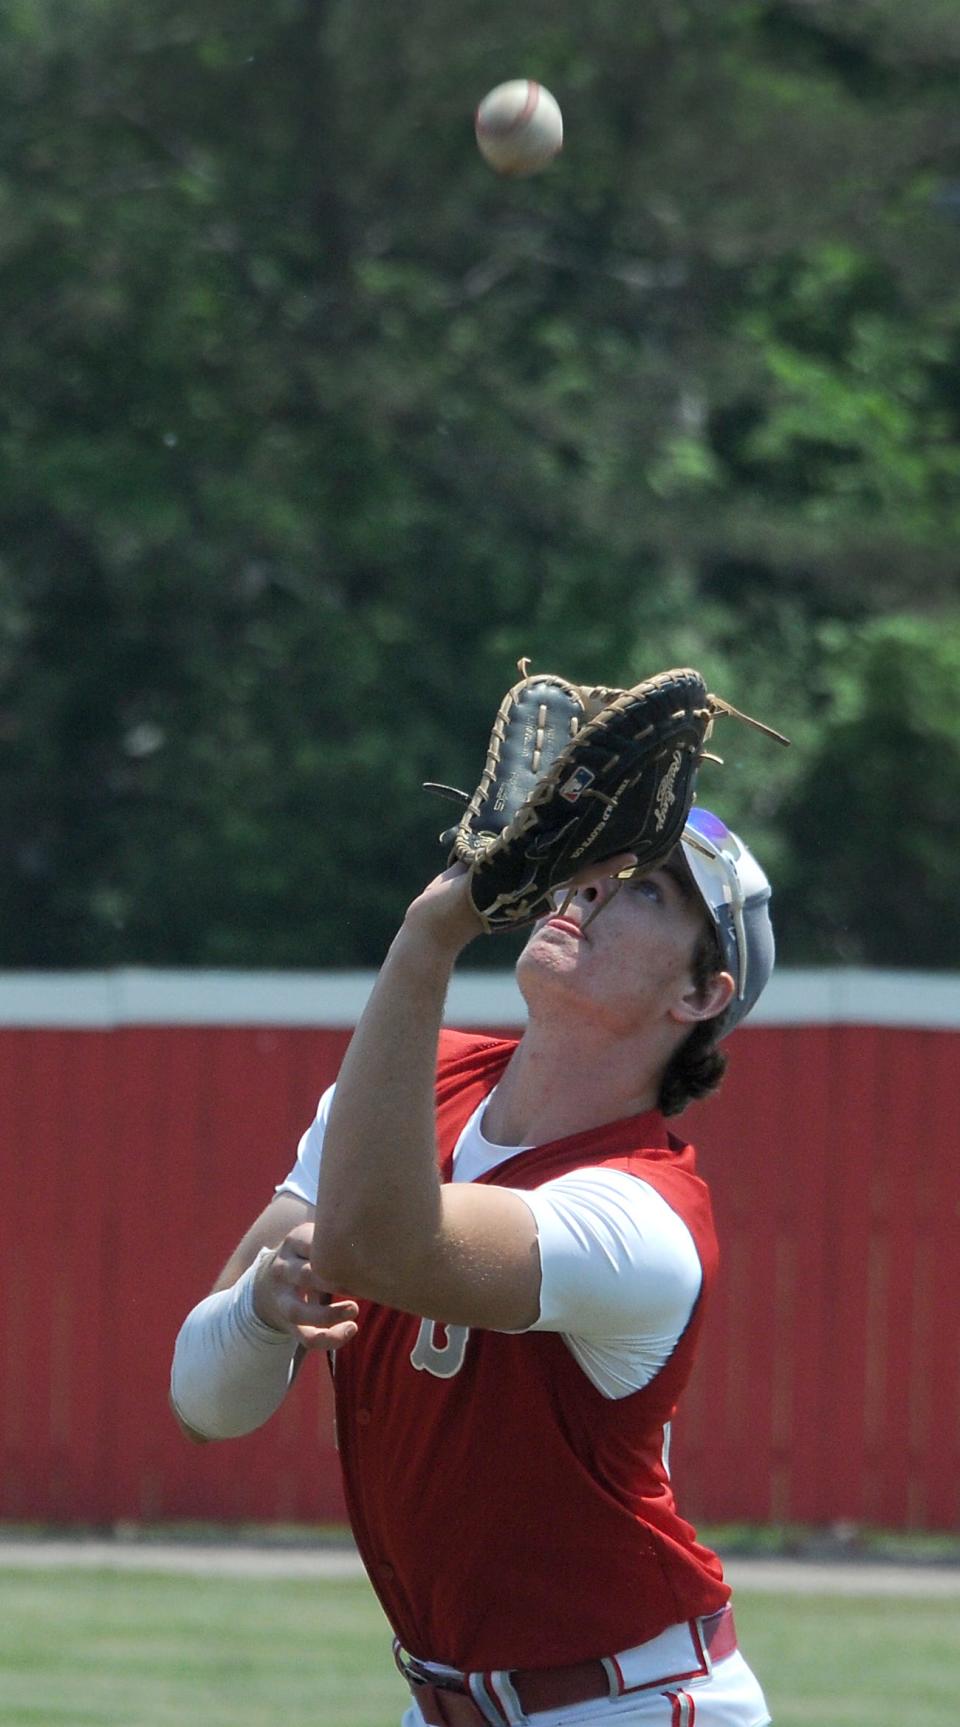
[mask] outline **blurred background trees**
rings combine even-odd
[[[695,663],[719,692],[793,736],[789,753],[728,722],[715,735],[727,767],[704,769],[700,793],[748,836],[774,876],[785,961],[960,967],[960,181],[960,13],[950,0],[730,0],[504,4],[371,0],[144,0],[7,0],[0,36],[0,965],[66,967],[120,964],[312,966],[377,964],[405,900],[439,859],[435,837],[450,813],[419,790],[426,777],[472,786],[481,768],[491,717],[519,659],[589,681],[632,682],[668,664]],[[543,79],[564,107],[568,146],[556,167],[533,181],[498,180],[473,149],[472,110],[488,86],[522,74]],[[474,963],[507,963],[508,946],[481,944]]]

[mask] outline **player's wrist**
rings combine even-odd
[[[290,1333],[291,1329],[276,1307],[273,1267],[277,1254],[277,1248],[262,1248],[254,1264],[249,1293],[249,1314],[253,1321],[274,1333]]]
[[[436,878],[409,906],[395,944],[408,964],[419,964],[426,972],[435,967],[449,966],[470,942],[483,932],[483,926],[470,898],[468,874],[459,867]]]
[[[466,942],[451,940],[449,936],[418,925],[415,921],[405,922],[395,937],[390,949],[385,968],[401,983],[408,1002],[421,998],[426,1002],[435,998],[439,1001],[444,997],[457,959]]]

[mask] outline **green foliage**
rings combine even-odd
[[[960,609],[937,620],[910,615],[872,621],[858,630],[834,624],[823,632],[831,702],[819,740],[779,817],[785,843],[782,880],[788,958],[837,962],[960,968],[960,925],[956,916],[958,812],[960,808]]]
[[[0,20],[0,846],[0,963],[11,965],[194,964],[376,964],[403,902],[433,865],[442,816],[418,790],[424,777],[473,784],[493,711],[519,657],[593,681],[630,681],[671,662],[699,664],[713,687],[794,737],[791,755],[725,726],[717,741],[728,771],[703,783],[783,876],[786,949],[796,958],[841,955],[796,909],[820,888],[807,835],[825,819],[813,773],[840,724],[840,675],[869,680],[868,661],[835,645],[865,643],[887,612],[949,629],[960,549],[960,195],[956,173],[960,25],[942,0],[861,0],[841,8],[799,0],[675,0],[668,6],[535,0],[519,15],[468,0],[455,9],[346,0],[209,3],[38,0],[7,5]],[[485,88],[517,71],[543,78],[563,102],[569,144],[558,166],[531,182],[497,179],[473,150],[470,113]],[[848,950],[867,959],[916,964],[917,949],[872,934],[866,923]],[[904,647],[903,674],[921,686],[925,658]],[[855,844],[866,861],[874,839],[860,822]]]

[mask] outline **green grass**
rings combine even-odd
[[[277,1582],[115,1572],[49,1571],[0,1572],[0,1722],[5,1727],[272,1727],[283,1721],[309,1721],[319,1727],[392,1727],[401,1717],[405,1689],[392,1663],[389,1631],[366,1582]]]
[[[391,1663],[387,1625],[366,1583],[221,1579],[133,1573],[50,1570],[0,1572],[0,1722],[3,1727],[271,1727],[282,1721],[309,1721],[320,1727],[398,1727],[405,1691]],[[737,1614],[742,1646],[764,1685],[778,1727],[956,1727],[960,1669],[957,1601],[795,1597],[739,1592]]]
[[[742,1650],[762,1682],[775,1727],[945,1727],[957,1727],[960,1678],[960,1645],[957,1598],[921,1599],[773,1595],[738,1591],[735,1600],[738,1631]]]

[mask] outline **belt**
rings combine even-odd
[[[469,1673],[418,1660],[394,1642],[394,1656],[428,1727],[512,1727],[532,1714],[604,1698],[614,1699],[638,1692],[707,1676],[713,1665],[737,1649],[733,1612],[729,1604],[714,1614],[671,1627],[661,1635],[615,1655],[555,1668]]]

